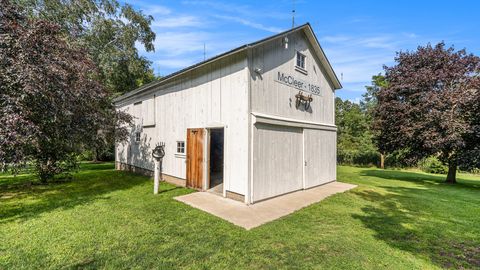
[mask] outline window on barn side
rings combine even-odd
[[[177,151],[175,151],[179,154],[184,154],[185,152],[185,142],[183,141],[177,141]]]
[[[297,51],[296,60],[296,65],[297,67],[302,69],[305,70],[306,64],[306,56],[300,52]]]
[[[135,134],[135,142],[137,142],[137,143],[141,141],[141,132],[137,131]]]

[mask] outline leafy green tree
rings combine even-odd
[[[154,51],[155,34],[150,27],[153,17],[146,15],[127,4],[121,4],[116,0],[13,0],[28,13],[31,18],[38,18],[49,21],[61,26],[62,30],[71,37],[71,42],[76,42],[79,47],[85,48],[96,65],[98,78],[111,93],[121,94],[136,88],[155,79],[151,66],[151,62],[144,57],[140,56],[136,47],[137,43],[143,45],[146,51]]]
[[[370,131],[370,122],[366,112],[362,108],[360,105],[347,100],[344,101],[337,97],[335,100],[336,110],[336,124],[338,128],[337,134],[338,138],[338,158],[340,163],[363,165],[376,164],[378,160],[378,152],[372,140],[372,135]]]
[[[378,92],[383,88],[387,87],[388,84],[384,76],[380,73],[372,76],[371,85],[365,87],[366,91],[362,96],[363,99],[359,102],[362,109],[366,114],[369,124],[369,130],[373,133],[376,131],[372,127],[373,117],[373,113],[378,103],[377,98]],[[385,165],[385,154],[380,152],[380,168],[384,169]]]
[[[362,110],[366,112],[368,116],[371,120],[374,109],[377,105],[377,96],[379,91],[383,88],[387,87],[388,84],[384,76],[380,73],[376,75],[373,75],[372,78],[371,85],[367,86],[365,86],[366,91],[362,96],[362,100],[360,101],[360,105],[362,109]]]
[[[480,57],[468,53],[464,50],[456,50],[452,47],[445,47],[445,43],[440,43],[434,46],[419,46],[416,51],[399,52],[395,58],[396,64],[390,67],[385,67],[385,78],[388,84],[377,93],[378,104],[374,113],[375,119],[374,126],[377,131],[376,136],[380,150],[386,152],[402,150],[406,159],[412,163],[433,155],[437,157],[448,166],[447,183],[456,183],[456,173],[459,163],[473,167],[480,167]]]
[[[59,26],[49,21],[38,19],[29,19],[7,0],[0,0],[0,165],[15,170],[28,162],[32,162],[41,181],[45,182],[57,174],[69,171],[76,167],[76,157],[85,145],[90,145],[100,140],[126,139],[128,134],[125,125],[131,122],[131,117],[125,113],[117,112],[111,103],[108,93],[101,83],[95,77],[96,66],[87,53],[75,44],[70,43]]]
[[[151,28],[152,17],[146,15],[127,4],[122,4],[116,0],[12,0],[23,8],[30,18],[37,18],[49,21],[61,26],[61,30],[69,40],[70,43],[75,43],[78,47],[85,48],[96,67],[94,76],[108,90],[110,98],[117,96],[157,79],[153,72],[150,61],[139,55],[136,45],[142,45],[146,51],[154,51],[155,34]],[[112,154],[114,146],[110,137],[106,136],[99,136],[95,142],[87,145],[83,148],[93,151],[95,160],[100,160]],[[100,125],[97,134],[106,134]]]

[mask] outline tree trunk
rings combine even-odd
[[[46,184],[49,180],[53,179],[54,175],[56,174],[55,170],[56,164],[56,162],[49,159],[47,160],[43,160],[37,161],[36,168],[37,173],[40,181],[42,184]]]
[[[384,169],[384,165],[385,157],[383,153],[381,153],[380,156],[381,157],[380,162],[380,168],[383,169]]]
[[[446,180],[446,184],[447,183],[453,184],[456,183],[456,177],[457,165],[456,161],[450,161],[449,163],[447,176]]]
[[[94,158],[93,162],[97,163],[99,160],[99,152],[97,147],[95,147],[94,154]]]

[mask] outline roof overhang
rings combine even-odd
[[[335,90],[343,88],[332,67],[319,43],[317,38],[310,24],[307,23],[291,29],[252,43],[241,46],[229,51],[193,65],[168,75],[158,80],[142,86],[132,91],[126,93],[114,99],[113,102],[116,103],[125,100],[138,94],[144,93],[160,85],[165,84],[179,76],[193,70],[230,56],[241,52],[247,49],[253,48],[277,38],[278,38],[299,30],[303,30],[314,49],[315,53],[321,62],[325,69],[329,78],[333,84]]]

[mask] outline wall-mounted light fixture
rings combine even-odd
[[[260,68],[255,68],[254,71],[256,73],[260,75],[261,75],[262,69]]]
[[[289,41],[287,36],[285,36],[284,38],[283,36],[282,43],[285,49],[288,49],[288,43]]]

